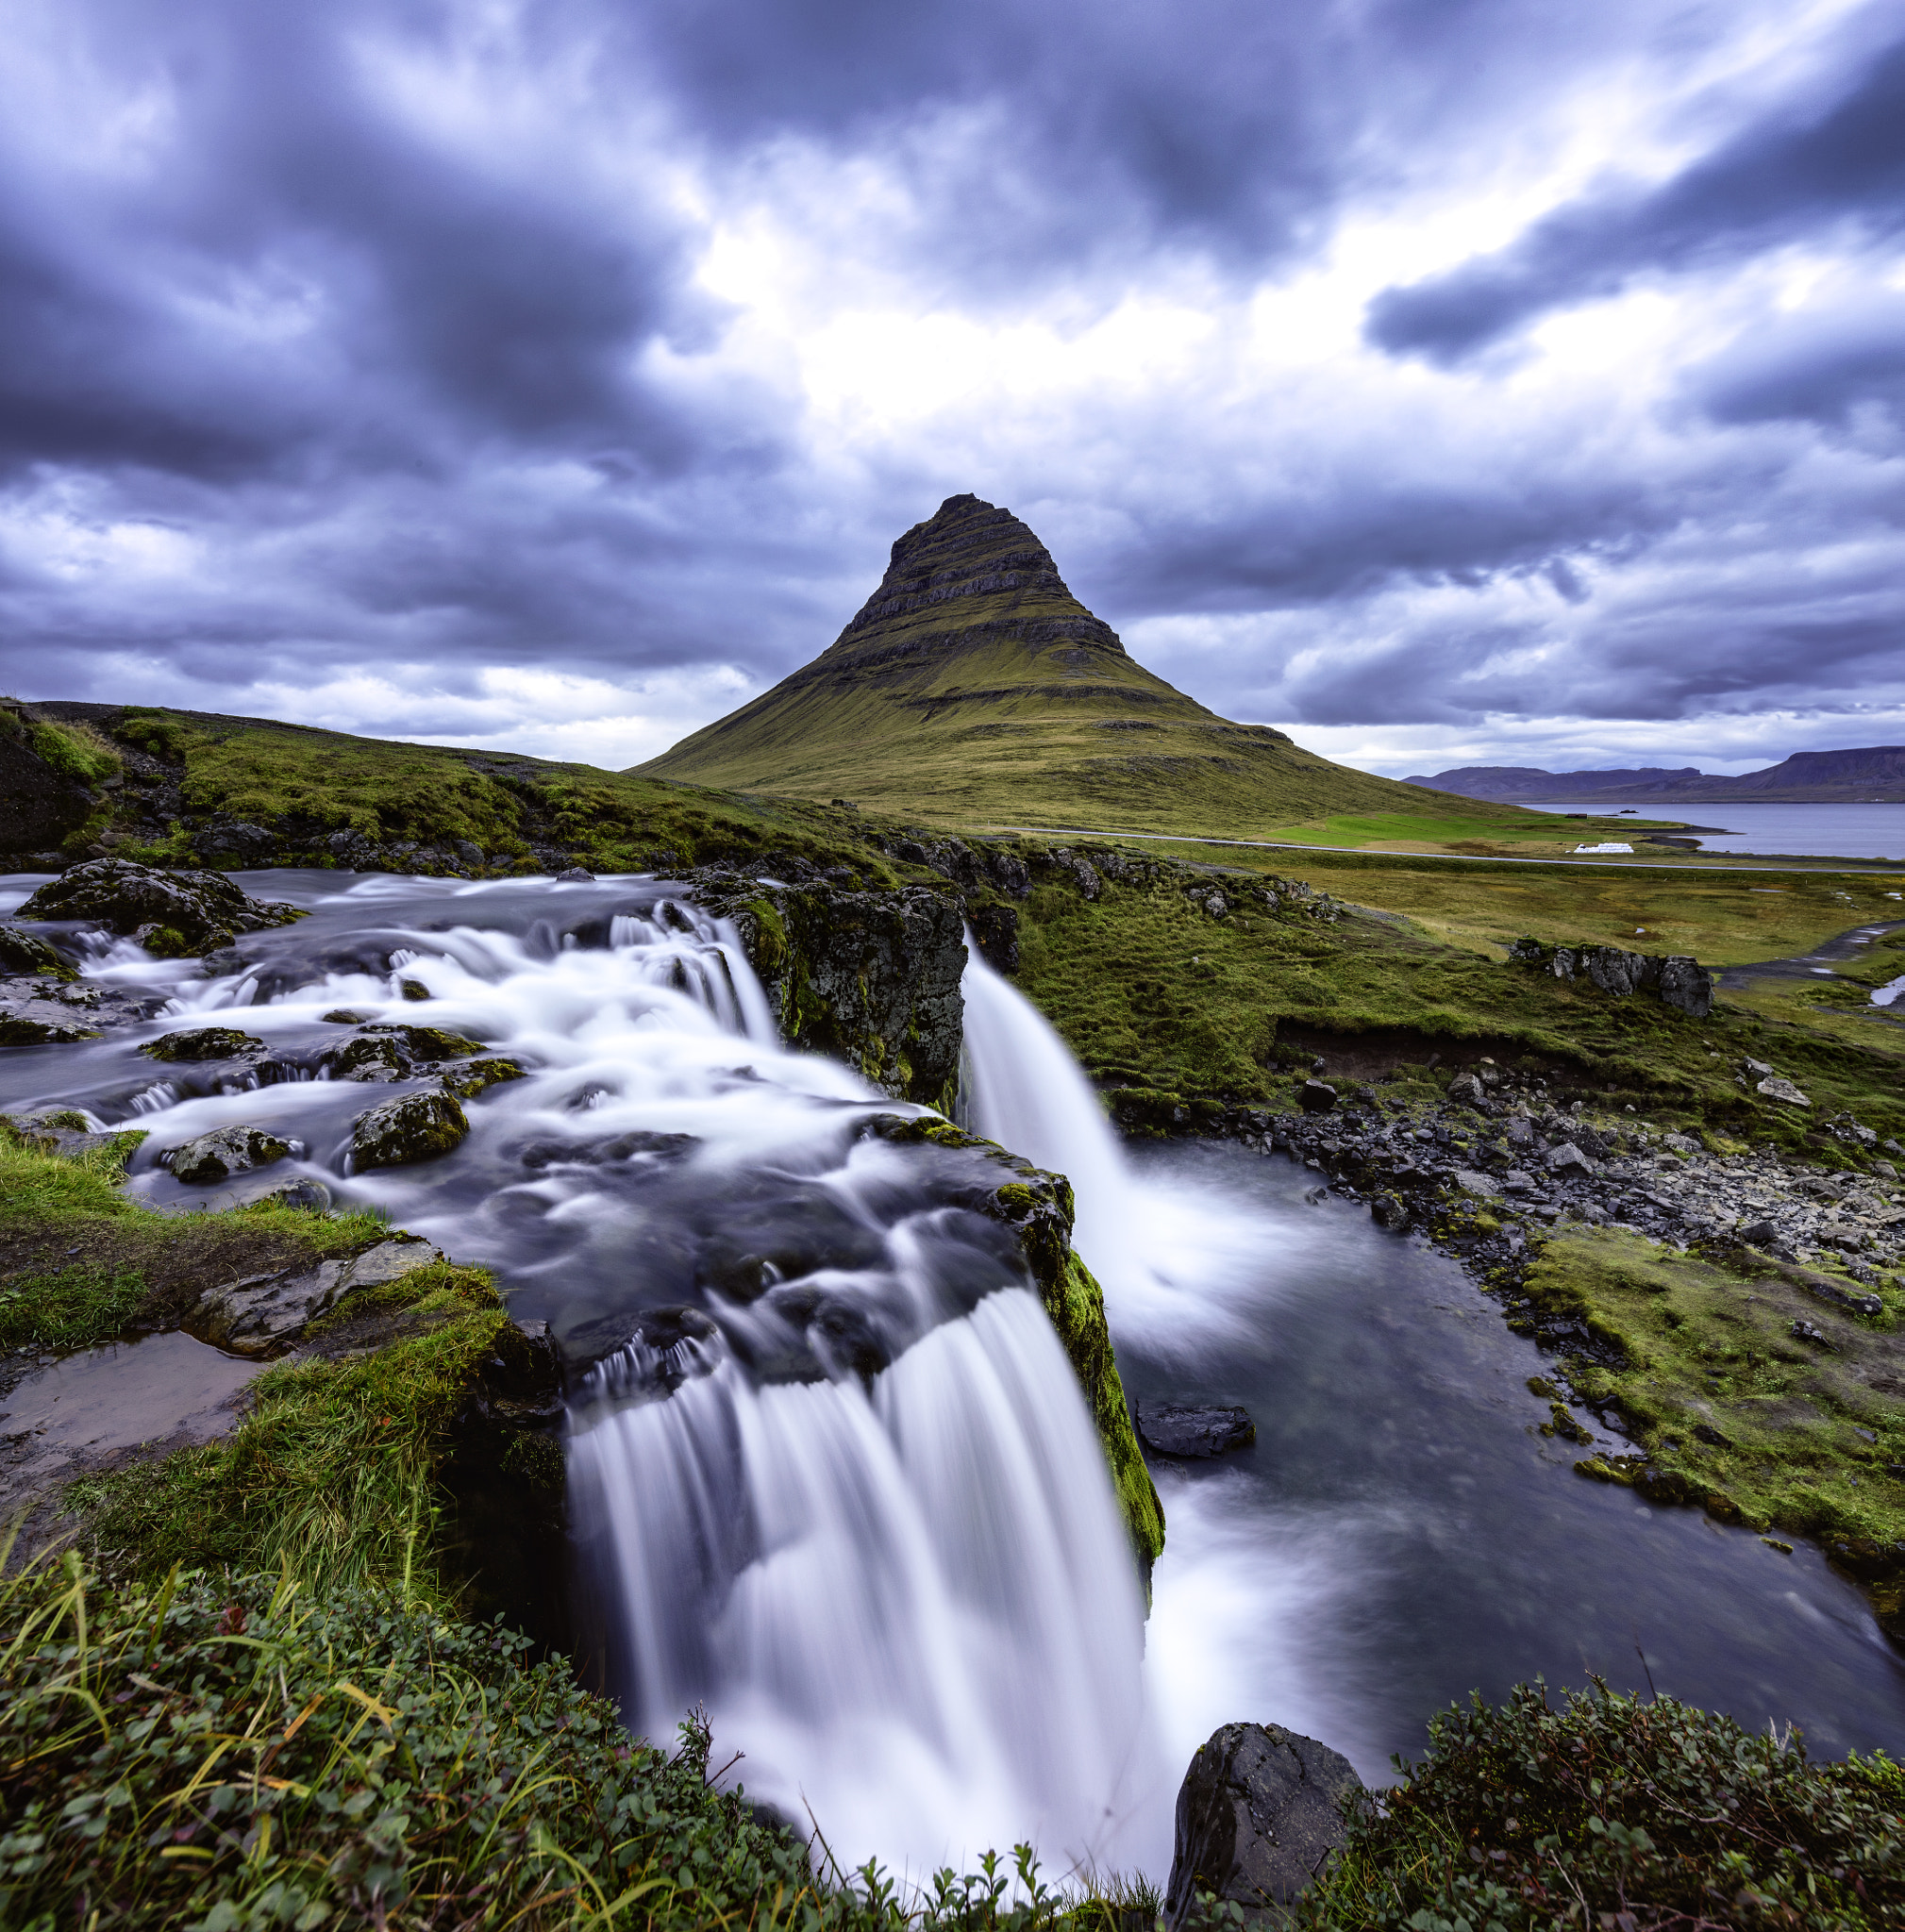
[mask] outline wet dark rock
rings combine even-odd
[[[354,1169],[361,1171],[418,1163],[451,1152],[469,1134],[469,1122],[456,1097],[443,1091],[426,1091],[388,1101],[360,1115],[354,1125],[351,1153]]]
[[[1318,1114],[1328,1112],[1336,1106],[1338,1095],[1335,1088],[1320,1080],[1312,1078],[1305,1080],[1297,1094],[1299,1105],[1306,1113]]]
[[[922,887],[862,893],[822,883],[770,888],[729,872],[697,876],[695,899],[710,910],[732,920],[789,1045],[843,1059],[886,1093],[950,1110],[956,1090],[963,1015],[960,982],[966,959],[960,907],[952,897]]]
[[[222,874],[209,871],[165,871],[120,859],[100,858],[76,866],[35,891],[19,910],[22,918],[82,922],[137,941],[159,957],[190,957],[230,944],[236,934],[286,924],[303,914],[287,904],[254,900]]]
[[[164,1162],[175,1179],[189,1186],[212,1185],[233,1174],[257,1170],[293,1156],[292,1144],[253,1126],[237,1125],[221,1128],[185,1142],[174,1149]]]
[[[28,933],[14,925],[0,924],[0,972],[9,975],[34,975],[42,974],[58,977],[70,976],[70,971],[53,947],[38,935]]]
[[[1243,1907],[1245,1923],[1273,1919],[1321,1872],[1330,1853],[1343,1845],[1348,1836],[1342,1805],[1364,1788],[1347,1759],[1320,1742],[1274,1724],[1234,1724],[1222,1726],[1195,1756],[1178,1797],[1173,1865],[1165,1900],[1166,1921],[1175,1928],[1191,1921],[1200,1894]]]
[[[234,1028],[214,1026],[169,1033],[142,1045],[139,1050],[149,1058],[165,1062],[199,1062],[247,1058],[266,1053],[264,1041]]]
[[[1696,1440],[1711,1446],[1732,1447],[1730,1441],[1719,1430],[1707,1423],[1696,1423],[1692,1432]]]
[[[1184,1458],[1210,1458],[1248,1445],[1256,1441],[1256,1426],[1246,1410],[1239,1407],[1192,1407],[1162,1403],[1139,1403],[1134,1413],[1140,1441],[1155,1453]]]
[[[704,1311],[690,1305],[644,1310],[634,1323],[633,1338],[656,1352],[667,1352],[689,1340],[707,1341],[720,1334],[718,1324]]]
[[[831,1375],[838,1377],[850,1373],[868,1379],[890,1364],[891,1353],[865,1309],[843,1299],[825,1297],[817,1304],[808,1324],[809,1343]]]
[[[1372,1220],[1379,1226],[1394,1229],[1406,1226],[1410,1219],[1408,1205],[1393,1194],[1380,1194],[1371,1198],[1370,1207]]]
[[[516,1061],[501,1057],[484,1057],[455,1063],[443,1073],[442,1079],[445,1090],[460,1098],[473,1098],[492,1086],[526,1076],[526,1070]]]
[[[321,1212],[327,1212],[334,1203],[330,1189],[322,1181],[309,1177],[304,1177],[276,1188],[260,1198],[266,1202],[287,1208]]]

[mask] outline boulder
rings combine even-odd
[[[214,1026],[169,1033],[142,1045],[139,1051],[152,1058],[168,1062],[193,1062],[250,1058],[266,1053],[264,1041],[234,1028]]]
[[[1406,1226],[1410,1219],[1408,1207],[1397,1197],[1388,1194],[1379,1194],[1370,1201],[1371,1219],[1379,1226],[1395,1229]]]
[[[1328,1855],[1346,1840],[1344,1803],[1364,1788],[1349,1761],[1328,1746],[1278,1725],[1225,1724],[1195,1755],[1177,1800],[1173,1865],[1165,1899],[1165,1920],[1174,1928],[1186,1924],[1201,1893],[1242,1907],[1245,1923],[1272,1920],[1321,1872]]]
[[[1141,1441],[1153,1452],[1177,1457],[1205,1459],[1246,1446],[1256,1440],[1256,1427],[1247,1411],[1239,1407],[1191,1407],[1163,1403],[1138,1403],[1136,1409],[1136,1426]]]
[[[101,858],[75,867],[36,891],[19,909],[22,918],[80,922],[102,926],[120,937],[132,937],[159,957],[192,957],[230,944],[236,934],[283,924],[304,915],[287,904],[253,900],[221,873],[207,871],[167,871],[122,860]]]
[[[1486,1092],[1482,1083],[1473,1072],[1462,1072],[1451,1080],[1447,1090],[1447,1097],[1452,1102],[1479,1108],[1485,1102]]]
[[[0,974],[26,975],[43,974],[65,977],[71,973],[55,950],[41,938],[11,925],[0,925]]]
[[[207,1340],[231,1352],[249,1355],[267,1353],[290,1343],[302,1329],[352,1291],[382,1285],[444,1258],[434,1247],[415,1237],[402,1236],[384,1241],[354,1258],[327,1259],[309,1269],[272,1275],[250,1276],[214,1289],[203,1300],[193,1327]]]
[[[292,1144],[253,1126],[236,1125],[218,1129],[185,1142],[173,1150],[166,1163],[175,1178],[189,1186],[211,1186],[236,1174],[254,1171],[292,1156]]]
[[[351,1154],[354,1170],[360,1172],[424,1161],[453,1151],[469,1133],[469,1123],[456,1096],[439,1090],[412,1093],[382,1103],[359,1116],[354,1125]]]
[[[1811,1106],[1810,1098],[1792,1081],[1777,1074],[1770,1074],[1757,1082],[1756,1091],[1762,1095],[1787,1105],[1807,1108]]]
[[[1491,1177],[1476,1170],[1457,1167],[1450,1175],[1454,1183],[1463,1192],[1485,1198],[1498,1198],[1503,1191]]]
[[[1594,1173],[1593,1162],[1572,1141],[1549,1150],[1546,1157],[1546,1164],[1551,1173],[1562,1178],[1585,1178]]]
[[[1779,1231],[1775,1224],[1768,1220],[1758,1219],[1738,1228],[1738,1239],[1744,1243],[1754,1246],[1769,1246],[1779,1239]]]
[[[1334,1087],[1314,1078],[1305,1079],[1297,1093],[1299,1105],[1305,1112],[1318,1114],[1328,1112],[1335,1107],[1338,1095]]]

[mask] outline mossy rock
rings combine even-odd
[[[358,1118],[353,1130],[352,1161],[357,1172],[414,1164],[451,1153],[468,1135],[470,1125],[457,1096],[439,1089],[404,1095],[375,1107]]]

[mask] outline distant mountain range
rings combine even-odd
[[[1769,768],[1734,776],[1703,774],[1696,768],[1639,768],[1556,772],[1526,767],[1471,767],[1410,777],[1404,783],[1498,803],[1555,802],[1663,804],[1905,802],[1905,745],[1798,753]]]

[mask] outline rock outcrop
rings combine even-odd
[[[292,1157],[297,1150],[290,1143],[261,1129],[244,1124],[219,1128],[175,1147],[162,1160],[176,1180],[190,1186],[211,1186],[235,1174],[255,1171]]]
[[[1609,946],[1547,946],[1536,939],[1525,936],[1509,948],[1512,960],[1548,971],[1564,983],[1582,977],[1605,991],[1621,997],[1650,991],[1663,1004],[1695,1018],[1703,1019],[1711,1016],[1714,985],[1713,974],[1688,956],[1649,956]]]
[[[418,1238],[402,1234],[378,1243],[358,1257],[321,1261],[311,1268],[276,1274],[249,1276],[222,1285],[208,1293],[188,1324],[204,1339],[235,1354],[255,1355],[277,1352],[351,1291],[383,1285],[443,1260],[442,1253]]]
[[[1240,1906],[1245,1924],[1273,1921],[1322,1870],[1328,1857],[1347,1839],[1344,1802],[1364,1789],[1352,1765],[1330,1747],[1279,1726],[1242,1723],[1224,1725],[1195,1755],[1177,1800],[1173,1866],[1165,1899],[1166,1921],[1174,1929],[1195,1920],[1200,1896]]]
[[[76,866],[38,890],[20,907],[20,918],[99,925],[117,936],[132,938],[159,957],[194,957],[230,944],[237,934],[286,924],[304,915],[287,903],[254,900],[219,872],[168,871],[118,859],[99,858]]]
[[[960,906],[951,896],[922,887],[869,892],[826,882],[775,888],[730,873],[712,873],[694,881],[696,903],[732,921],[788,1046],[841,1058],[889,1095],[951,1110],[956,1093],[963,1016],[961,980],[966,961]]]

